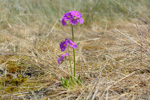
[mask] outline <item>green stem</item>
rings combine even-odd
[[[70,65],[71,74],[72,76],[72,68],[70,55],[69,50],[68,48],[69,57],[69,61]]]
[[[75,49],[73,47],[73,51],[74,63],[74,76],[75,78],[76,71],[76,67],[75,54]],[[74,43],[74,36],[73,25],[72,26],[72,40]]]
[[[73,51],[74,61],[74,76],[75,78],[76,71],[76,67],[75,54],[75,49],[73,47]]]

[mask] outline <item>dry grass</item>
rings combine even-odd
[[[81,79],[83,80],[82,86],[77,85],[72,88],[67,89],[62,86],[60,81],[62,77],[68,78],[67,66],[69,66],[68,62],[64,63],[58,68],[57,61],[58,58],[61,53],[59,47],[59,43],[66,38],[71,38],[71,27],[67,26],[63,27],[58,20],[53,21],[54,23],[49,25],[32,23],[32,25],[24,24],[24,22],[20,24],[6,23],[1,25],[0,40],[0,70],[7,68],[9,61],[14,61],[18,63],[23,63],[24,68],[30,68],[32,76],[28,78],[25,82],[20,85],[13,87],[13,91],[11,86],[4,86],[4,84],[0,85],[0,99],[8,100],[13,99],[21,99],[19,100],[27,99],[52,100],[50,99],[59,100],[115,100],[149,100],[150,91],[150,58],[149,47],[150,41],[150,36],[149,34],[150,28],[149,24],[144,22],[143,19],[136,15],[137,17],[131,21],[118,21],[113,23],[106,19],[103,21],[104,25],[99,24],[99,21],[87,26],[81,25],[75,26],[75,39],[78,46],[76,52],[77,70],[77,74],[81,75]],[[1,83],[2,83],[2,78],[6,73],[2,75],[0,73]]]
[[[63,88],[60,84],[60,77],[68,77],[67,69],[68,63],[65,63],[60,67],[57,66],[57,58],[61,53],[59,49],[59,45],[60,41],[64,40],[64,37],[71,37],[71,34],[67,32],[72,29],[68,26],[64,31],[64,27],[54,28],[48,32],[46,27],[39,27],[33,28],[21,26],[13,26],[4,30],[0,35],[5,37],[1,39],[1,59],[5,59],[7,63],[7,61],[16,60],[20,60],[25,57],[26,58],[25,63],[29,66],[33,67],[37,70],[45,73],[43,75],[35,76],[28,79],[28,81],[17,87],[20,91],[10,93],[3,90],[2,98],[8,98],[8,96],[12,98],[28,98],[25,96],[29,91],[35,96],[31,99],[37,99],[39,95],[33,92],[46,88],[49,90],[45,96],[42,96],[38,99],[47,99],[45,98],[54,99],[76,99],[80,100],[85,99],[89,100],[90,99],[94,100],[94,98],[98,99],[119,100],[126,99],[135,100],[138,98],[148,98],[149,94],[149,78],[150,80],[149,74],[149,43],[149,26],[146,24],[139,21],[139,22],[126,23],[122,24],[114,24],[114,28],[107,29],[107,22],[104,28],[97,27],[86,29],[83,28],[83,26],[79,27],[75,27],[75,38],[78,45],[77,54],[77,74],[80,75],[83,81],[83,86],[76,86],[71,89],[67,89]],[[47,34],[51,31],[50,37],[46,38]],[[5,62],[0,64],[5,67]],[[3,89],[8,87],[4,87]]]

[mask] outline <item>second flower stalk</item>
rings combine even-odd
[[[74,35],[72,32],[73,35],[72,40],[66,39],[64,39],[66,40],[60,43],[60,48],[62,52],[66,50],[68,46],[68,43],[70,47],[73,48],[73,54],[74,62],[73,60],[74,64],[74,77],[75,77],[76,71],[75,70],[76,70],[75,66],[76,68],[75,55],[75,50],[77,47],[77,45],[73,42],[74,40]],[[58,63],[59,67],[61,63],[62,64],[66,56],[69,56],[69,60],[71,73],[72,75],[72,69],[71,62],[71,58],[69,54],[69,49],[68,47],[68,51],[65,55],[61,55],[60,59],[59,57],[58,59]],[[71,27],[73,28],[73,26]],[[72,30],[73,30],[74,29],[72,29]]]

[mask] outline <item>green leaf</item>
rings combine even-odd
[[[72,76],[70,74],[69,78],[69,82],[70,80],[73,84],[74,82]]]
[[[77,81],[75,81],[79,84],[81,84],[82,80],[81,81],[80,74],[77,78]]]
[[[62,76],[61,81],[62,85],[65,87],[67,87],[67,80],[65,80]]]

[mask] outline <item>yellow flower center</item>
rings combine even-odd
[[[66,17],[69,18],[69,16]]]

